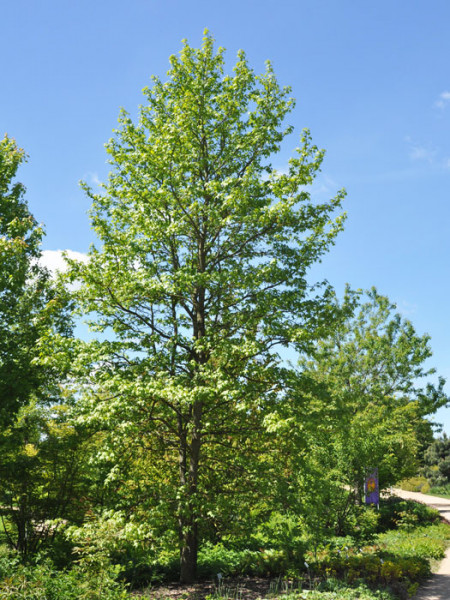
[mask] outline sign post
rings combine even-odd
[[[365,494],[365,504],[376,504],[379,509],[379,490],[378,467],[372,471],[366,476],[364,488]]]

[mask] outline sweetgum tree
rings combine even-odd
[[[82,281],[79,299],[83,312],[94,314],[93,326],[106,334],[79,351],[79,365],[87,380],[88,419],[100,421],[111,432],[108,459],[114,464],[109,478],[119,480],[116,490],[123,489],[130,473],[118,475],[131,439],[152,464],[147,483],[143,477],[135,486],[146,490],[136,511],[146,502],[150,520],[158,530],[176,528],[179,541],[182,582],[195,578],[199,534],[207,521],[217,527],[239,502],[270,491],[270,473],[266,471],[264,453],[271,447],[266,425],[283,401],[283,373],[277,348],[287,345],[302,351],[327,325],[328,294],[315,292],[306,283],[307,270],[329,248],[342,226],[342,217],[332,217],[340,206],[343,193],[324,203],[312,202],[308,189],[320,167],[324,153],[312,145],[307,131],[284,172],[275,171],[270,160],[292,128],[282,123],[294,105],[287,88],[280,88],[269,62],[263,75],[255,75],[241,50],[232,74],[224,75],[224,50],[214,50],[212,38],[207,33],[199,50],[185,43],[179,57],[171,56],[167,82],[154,78],[152,87],[144,90],[146,102],[136,123],[122,110],[116,135],[107,145],[112,171],[100,195],[85,187],[92,200],[92,222],[102,246],[90,250],[88,265],[72,265],[72,277]]]

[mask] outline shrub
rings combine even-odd
[[[199,551],[198,562],[198,575],[203,578],[215,576],[219,572],[226,576],[234,576],[244,574],[249,575],[270,576],[274,576],[286,573],[291,567],[303,564],[303,547],[298,555],[284,550],[269,548],[258,550],[237,550],[229,549],[220,544],[215,545],[207,544]]]
[[[4,600],[124,600],[128,597],[125,587],[116,580],[116,573],[114,568],[104,568],[101,573],[95,575],[78,565],[69,571],[57,571],[49,560],[44,560],[33,565],[24,566],[18,563],[17,559],[13,556],[8,559],[4,557],[0,561],[1,578],[0,585],[0,597]]]
[[[423,457],[424,465],[422,472],[432,486],[442,486],[450,483],[450,438],[445,435],[441,438],[435,439],[425,452]]]
[[[353,542],[359,545],[369,543],[373,541],[377,533],[378,529],[379,513],[371,506],[361,505],[363,506],[355,506],[352,512],[348,517],[344,527],[343,528],[343,534],[351,537]]]
[[[378,528],[379,533],[392,529],[403,528],[407,529],[418,525],[423,526],[427,526],[440,522],[440,516],[438,511],[419,503],[390,496],[387,500],[383,500],[380,505]]]
[[[311,561],[310,568],[314,575],[322,579],[335,578],[343,581],[349,585],[355,585],[362,581],[371,586],[386,586],[404,592],[431,574],[428,560],[422,556],[401,557],[381,551],[377,546],[363,550],[357,550],[349,548],[344,551],[338,551],[315,562]]]
[[[447,485],[433,486],[428,492],[432,495],[440,496],[448,498],[450,498],[450,484],[445,484]]]
[[[401,481],[400,484],[401,489],[408,491],[427,493],[429,492],[430,488],[429,482],[426,478],[422,476],[417,476],[419,477],[414,477]]]
[[[272,548],[276,550],[282,550],[293,559],[302,560],[306,547],[303,530],[299,518],[289,514],[284,514],[274,511],[265,522],[258,525],[252,533],[247,541],[246,547],[256,550],[263,548]]]
[[[447,541],[450,537],[450,528],[444,524],[418,528],[411,531],[391,531],[381,535],[379,539],[386,547],[388,551],[395,552],[396,555],[402,557],[416,557],[439,560],[444,558]]]
[[[153,552],[143,549],[129,547],[124,551],[115,555],[116,560],[122,565],[121,577],[129,584],[131,589],[140,588],[150,585],[158,584],[164,581],[173,581],[179,579],[179,552],[175,550],[160,551],[156,558]]]

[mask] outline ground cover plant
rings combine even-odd
[[[362,543],[358,536],[334,536],[317,547],[310,541],[304,540],[300,553],[298,540],[292,535],[292,552],[266,547],[258,550],[246,548],[236,549],[228,548],[223,544],[207,544],[199,553],[199,570],[202,580],[192,587],[170,584],[177,576],[177,551],[164,553],[151,563],[147,554],[147,571],[140,575],[137,564],[133,576],[131,566],[117,563],[118,554],[108,551],[108,536],[117,537],[104,529],[98,529],[98,539],[80,540],[71,568],[57,569],[49,558],[39,555],[25,565],[20,564],[20,555],[7,550],[6,546],[1,546],[0,561],[0,596],[6,600],[69,600],[73,599],[112,600],[131,598],[205,598],[209,600],[271,598],[283,597],[287,600],[300,600],[307,597],[319,600],[343,599],[390,600],[412,596],[420,584],[430,573],[430,562],[442,559],[450,538],[450,526],[440,522],[438,512],[416,503],[393,498],[383,501],[376,520],[371,520],[374,528],[369,543]],[[150,586],[145,578],[151,568],[154,578]],[[141,555],[141,566],[146,563],[145,555]]]
[[[108,563],[98,564],[82,562],[76,563],[69,569],[58,570],[50,560],[43,557],[37,557],[26,565],[21,563],[18,556],[4,553],[0,560],[0,597],[4,600],[124,600],[130,597],[123,582],[117,581],[117,569]]]
[[[239,550],[225,547],[224,544],[206,545],[199,553],[200,572],[208,584],[195,593],[213,598],[227,598],[256,597],[253,582],[257,581],[256,589],[260,597],[274,597],[285,595],[301,598],[303,589],[309,590],[314,598],[403,598],[413,595],[422,581],[431,574],[430,564],[434,561],[442,559],[450,538],[450,527],[440,522],[438,512],[423,505],[394,498],[383,501],[377,519],[370,519],[374,530],[365,534],[371,543],[363,543],[358,532],[353,536],[334,536],[316,548],[311,539],[309,543],[305,540],[300,553],[298,540],[294,545],[298,554],[268,547],[260,550],[245,548]],[[176,565],[176,554],[172,553],[170,560],[165,562],[167,575]],[[155,586],[144,597],[154,598],[167,588]],[[163,574],[164,568],[161,564],[159,574]],[[217,576],[218,572],[222,578],[218,584]],[[366,512],[375,513],[369,507]]]

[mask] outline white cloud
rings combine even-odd
[[[83,175],[82,180],[82,181],[86,182],[89,186],[95,186],[99,188],[101,188],[103,184],[102,183],[97,172],[88,172]]]
[[[312,184],[312,194],[316,197],[320,199],[325,196],[333,196],[337,193],[340,188],[338,183],[330,177],[326,175],[321,174]]]
[[[43,250],[41,257],[40,262],[43,266],[47,268],[53,273],[59,272],[63,272],[67,270],[67,265],[62,254],[64,250]],[[66,250],[68,257],[85,263],[89,260],[87,254],[75,251],[70,250]]]
[[[403,316],[407,317],[407,318],[418,313],[418,305],[404,300],[400,300],[402,301],[395,303],[397,304],[397,308]]]
[[[409,156],[411,160],[425,161],[429,163],[433,162],[436,156],[437,150],[433,147],[429,145],[425,145],[413,140],[407,136],[406,141],[409,146]]]
[[[440,94],[438,99],[434,104],[434,106],[442,110],[445,108],[450,101],[450,91],[445,91]]]

